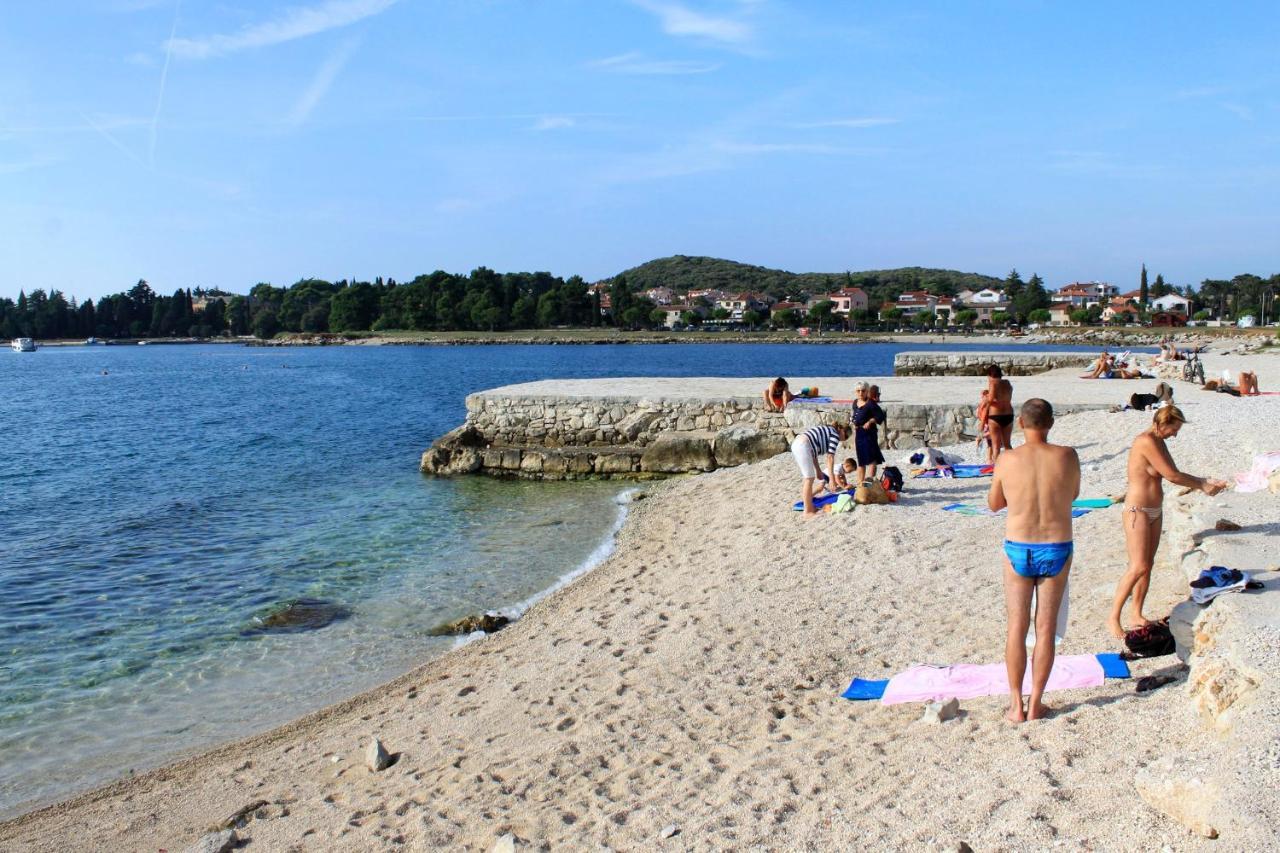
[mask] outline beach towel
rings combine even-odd
[[[1220,566],[1213,566],[1208,569],[1202,570],[1198,578],[1190,583],[1192,601],[1204,606],[1220,595],[1245,590],[1251,579],[1251,575],[1247,572]]]
[[[879,699],[885,705],[913,702],[941,701],[951,698],[967,699],[1008,693],[1006,668],[1002,662],[993,664],[916,665],[889,679]],[[1117,659],[1108,661],[1105,667],[1099,655],[1057,656],[1045,690],[1059,690],[1101,686],[1109,672],[1119,673],[1123,662]],[[855,679],[843,696],[855,700],[874,691],[870,681]],[[1031,674],[1029,666],[1023,685],[1023,693],[1030,693]],[[1128,677],[1128,668],[1123,666],[1124,674],[1111,677]]]
[[[962,503],[953,503],[941,506],[942,510],[956,513],[960,515],[972,517],[997,517],[1004,514],[1005,510],[993,511],[986,507],[977,505]],[[1092,511],[1092,507],[1084,506],[1077,506],[1073,503],[1071,514],[1072,518],[1078,518]]]
[[[1046,690],[1067,689],[1071,686],[1097,686],[1104,678],[1125,679],[1132,677],[1128,665],[1118,653],[1100,653],[1095,655],[1073,656],[1077,658],[1093,659],[1097,666],[1096,670],[1086,662],[1080,665],[1072,664],[1072,668],[1084,669],[1091,682],[1097,680],[1095,685],[1069,683],[1066,687],[1060,685],[1069,677],[1073,680],[1081,677],[1078,670],[1074,676],[1058,676],[1058,663],[1069,659],[1065,657],[1057,658]],[[908,700],[884,700],[893,680],[913,671],[908,670],[893,679],[870,679],[854,678],[847,689],[841,694],[842,698],[856,701],[881,700],[886,705]],[[992,664],[983,666],[959,665],[969,666],[970,670],[989,670],[998,677],[998,683],[987,693],[972,693],[965,695],[949,692],[937,698],[970,698],[981,695],[999,695],[1007,692],[1007,678],[1003,664]],[[956,667],[930,667],[934,670],[952,670]],[[1055,682],[1055,677],[1059,677],[1061,681]]]
[[[1246,472],[1237,473],[1234,478],[1236,483],[1235,491],[1245,493],[1261,491],[1268,488],[1268,479],[1272,472],[1280,469],[1280,451],[1273,451],[1268,453],[1254,456],[1252,468]]]
[[[795,397],[788,403],[792,405],[802,403],[828,404],[833,402],[832,397]]]
[[[919,470],[913,475],[917,478],[955,478],[959,479],[991,476],[995,466],[984,464],[961,464],[940,468],[932,468]]]
[[[814,496],[813,501],[815,508],[820,508],[835,503],[841,495],[853,495],[854,489],[849,490],[832,494],[827,494],[820,496]],[[803,511],[804,508],[803,501],[798,501],[793,504],[793,509],[797,511]]]

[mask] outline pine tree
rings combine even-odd
[[[1139,302],[1141,306],[1146,307],[1148,303],[1149,294],[1148,279],[1145,263],[1142,265],[1140,277]]]
[[[1004,295],[1005,301],[1011,302],[1015,302],[1023,291],[1024,283],[1016,268],[1011,270],[1004,282]]]
[[[1157,274],[1154,285],[1154,297],[1157,298],[1167,295],[1168,289],[1161,274]]]

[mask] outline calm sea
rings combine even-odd
[[[0,815],[71,792],[187,751],[272,726],[391,678],[454,643],[426,633],[439,622],[488,608],[516,607],[602,556],[620,517],[622,483],[509,483],[486,478],[428,479],[417,473],[418,457],[433,439],[463,421],[465,394],[499,385],[556,377],[890,375],[897,345],[711,345],[504,346],[269,349],[227,345],[46,348],[32,354],[0,354]],[[296,598],[320,599],[349,608],[350,617],[318,630],[291,634],[255,633],[255,619]]]

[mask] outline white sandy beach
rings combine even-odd
[[[610,560],[539,604],[512,627],[446,655],[383,687],[283,728],[133,778],[0,825],[0,847],[10,850],[180,850],[253,803],[235,831],[255,850],[489,849],[507,832],[530,849],[928,849],[966,842],[976,850],[1149,850],[1250,849],[1238,838],[1209,842],[1144,804],[1134,792],[1135,773],[1163,756],[1203,744],[1208,736],[1181,683],[1138,696],[1132,680],[1110,680],[1101,687],[1047,694],[1054,718],[1016,727],[1002,720],[1005,696],[964,701],[960,719],[937,726],[918,722],[922,706],[848,702],[838,696],[854,676],[884,678],[915,663],[998,662],[1003,654],[1004,622],[999,563],[1001,519],[958,516],[938,509],[944,502],[983,502],[988,480],[911,480],[900,504],[807,519],[792,511],[799,480],[789,454],[765,462],[644,487]],[[1191,472],[1224,477],[1247,468],[1254,453],[1276,449],[1280,397],[1234,399],[1178,385],[1177,395],[1191,422],[1171,446],[1178,463]],[[1077,520],[1067,654],[1120,650],[1103,628],[1106,609],[1125,561],[1119,509],[1111,507]],[[1128,442],[1149,423],[1149,413],[1097,411],[1064,417],[1051,437],[1080,449],[1086,497],[1122,494]],[[1274,557],[1275,495],[1175,496],[1172,489],[1164,505],[1171,517],[1220,514],[1247,525],[1232,540],[1262,570]],[[1148,615],[1164,615],[1187,592],[1176,532],[1166,535],[1148,601]],[[366,769],[362,754],[374,734],[399,758],[380,774]],[[1183,671],[1172,656],[1132,664],[1134,676]],[[1154,383],[1113,383],[1118,397]],[[1260,359],[1265,391],[1277,358]],[[1014,378],[1016,401],[1033,380]]]

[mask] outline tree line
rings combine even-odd
[[[642,294],[655,282],[648,270],[636,280],[624,274],[607,281],[610,310],[602,313],[601,292],[593,292],[581,277],[560,278],[545,272],[498,273],[481,266],[466,276],[439,271],[399,284],[393,279],[353,282],[305,278],[285,288],[259,282],[246,296],[205,289],[180,289],[168,296],[156,294],[144,279],[126,291],[79,303],[58,290],[21,292],[16,300],[0,297],[0,337],[83,338],[213,337],[223,335],[271,337],[280,332],[336,333],[393,330],[442,331],[467,330],[489,331],[607,325],[633,329],[664,325],[666,313]],[[1038,274],[1025,281],[1014,269],[1003,279],[984,278],[970,282],[967,274],[905,268],[887,279],[874,272],[823,276],[812,289],[782,294],[798,301],[844,287],[861,286],[871,298],[868,312],[855,312],[851,325],[876,325],[879,306],[906,290],[924,290],[939,296],[952,296],[961,282],[1001,287],[1010,303],[1007,314],[994,316],[992,321],[1046,322],[1051,296]],[[1243,274],[1228,280],[1206,279],[1198,290],[1166,284],[1161,274],[1146,291],[1149,298],[1176,292],[1191,299],[1199,320],[1211,315],[1230,320],[1248,314],[1273,316],[1273,298],[1280,289],[1280,277]],[[821,301],[807,308],[780,313],[771,319],[778,326],[831,325],[837,321],[830,302]],[[677,257],[653,263],[677,262],[684,275],[697,266],[716,270],[715,281],[731,291],[744,290],[720,276],[732,262]],[[681,318],[687,325],[727,318],[728,313],[708,305],[704,315],[690,312]],[[1075,322],[1097,322],[1101,305],[1072,313]],[[976,315],[962,307],[948,320],[955,325],[971,325]],[[743,325],[758,326],[771,320],[764,311],[744,315]],[[917,315],[913,323],[933,324],[932,316]],[[888,322],[901,316],[894,308],[883,315]],[[809,277],[788,275],[792,286]]]

